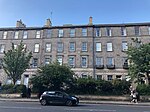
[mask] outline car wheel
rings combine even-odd
[[[41,105],[45,106],[47,103],[48,102],[44,99],[41,100]]]
[[[66,103],[67,106],[72,106],[73,104],[71,100],[68,100]]]

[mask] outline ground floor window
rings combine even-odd
[[[97,75],[97,80],[102,80],[102,75]]]
[[[112,75],[107,75],[107,80],[112,80]]]

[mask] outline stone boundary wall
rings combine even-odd
[[[80,100],[95,100],[99,101],[97,100],[108,101],[130,101],[131,99],[132,98],[128,95],[124,96],[106,96],[92,95],[77,95],[75,96],[79,97]],[[21,94],[0,94],[0,97],[3,98],[21,98]],[[150,96],[140,96],[140,100],[142,101],[146,101],[150,102]],[[32,93],[31,98],[38,98],[37,95],[38,94],[33,94]]]

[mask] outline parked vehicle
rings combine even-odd
[[[66,106],[78,105],[79,101],[79,100],[80,99],[75,96],[68,95],[67,93],[59,91],[46,91],[41,95],[40,100],[41,105],[53,104],[56,105],[68,105]]]

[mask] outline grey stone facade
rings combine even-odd
[[[11,43],[18,45],[22,39],[28,50],[33,52],[33,57],[31,61],[31,69],[29,69],[23,74],[22,79],[23,84],[24,82],[24,78],[29,78],[36,74],[37,67],[46,63],[45,60],[55,61],[59,57],[59,61],[63,64],[67,64],[70,62],[72,69],[78,77],[86,77],[91,76],[94,78],[98,79],[111,80],[117,78],[124,79],[128,75],[128,71],[127,66],[123,66],[127,56],[122,47],[124,43],[131,44],[131,38],[138,38],[144,43],[150,43],[150,23],[144,23],[122,24],[92,24],[90,19],[90,24],[86,25],[73,25],[55,26],[51,26],[50,20],[48,20],[48,24],[43,27],[26,27],[22,22],[17,24],[17,26],[13,28],[0,28],[0,51],[4,49],[6,51],[11,48]],[[6,83],[7,77],[1,68],[0,70],[0,80],[4,83]],[[35,48],[35,43],[39,47],[37,52],[34,52]],[[17,38],[14,38],[15,32],[19,32]],[[27,38],[23,38],[24,32],[27,32]],[[46,44],[50,44],[49,45],[48,52],[46,52]],[[4,55],[2,51],[0,54],[0,59],[2,59]],[[95,47],[97,43],[100,43],[99,46]],[[70,33],[71,29],[73,29],[73,33]],[[36,34],[38,30],[41,34]],[[59,30],[61,30],[60,33],[61,33],[59,38]],[[58,46],[60,47],[60,51],[58,51]],[[71,43],[74,45],[70,48]],[[38,39],[35,35],[39,35]],[[24,25],[18,25],[22,23]],[[6,36],[4,39],[4,34]],[[33,64],[33,59],[35,61]],[[99,33],[96,32],[99,31]],[[137,30],[139,31],[134,31]]]

